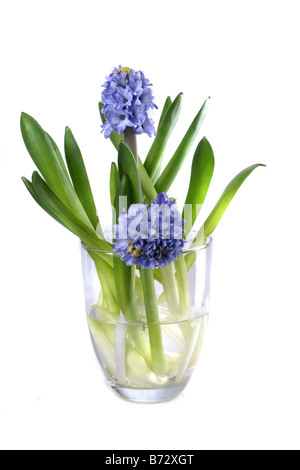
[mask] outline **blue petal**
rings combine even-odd
[[[109,137],[113,129],[121,135],[127,127],[134,127],[135,133],[138,134],[145,133],[151,137],[155,134],[155,129],[153,121],[148,118],[147,111],[151,108],[157,108],[154,102],[152,91],[149,87],[152,85],[142,71],[131,71],[129,76],[123,71],[120,72],[121,66],[113,70],[113,72],[106,78],[106,82],[102,85],[104,89],[102,93],[103,113],[106,119],[107,126],[105,136]],[[118,112],[120,111],[127,119],[122,122],[116,121],[116,117],[111,114],[113,112]]]

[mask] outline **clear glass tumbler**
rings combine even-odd
[[[158,313],[158,319],[155,323],[147,321],[147,317],[141,280],[139,270],[133,267],[130,272],[134,286],[133,303],[138,316],[133,319],[128,312],[122,312],[119,306],[114,274],[114,257],[119,256],[109,252],[102,252],[82,245],[82,262],[87,319],[92,341],[97,357],[109,384],[122,397],[131,401],[151,403],[167,401],[178,395],[187,385],[196,366],[203,344],[209,312],[212,247],[212,240],[210,237],[205,245],[192,249],[187,249],[172,265],[154,270],[156,306]]]

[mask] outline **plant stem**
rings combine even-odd
[[[118,301],[122,312],[125,318],[129,324],[128,329],[136,345],[137,350],[141,353],[150,367],[152,366],[151,353],[148,337],[141,329],[136,326],[139,320],[139,315],[137,303],[132,281],[131,268],[126,265],[120,258],[114,256],[114,268]],[[134,325],[130,325],[130,323],[134,323]]]
[[[188,272],[184,256],[182,254],[175,262],[176,269],[178,278],[179,289],[180,295],[180,300],[181,316],[187,316],[190,311],[190,294],[189,283]]]
[[[112,381],[115,378],[119,379],[118,374],[118,366],[115,362],[119,359],[115,353],[115,335],[114,326],[88,317],[88,322],[93,340],[96,347],[98,357],[99,357],[107,373],[109,373],[112,377]],[[143,356],[134,348],[130,344],[126,344],[126,355],[125,360],[126,376],[128,379],[134,386],[142,388],[156,384],[158,382],[154,374],[151,369],[146,363]],[[122,376],[120,385],[124,385]]]
[[[143,285],[146,311],[148,326],[153,367],[156,374],[165,375],[168,371],[168,367],[164,352],[163,345],[161,328],[159,322],[158,308],[157,303],[154,282],[153,271],[150,269],[141,269],[141,277]]]
[[[166,298],[169,312],[175,315],[179,313],[179,302],[177,289],[176,284],[176,280],[174,270],[174,266],[173,264],[160,269],[164,291]]]
[[[182,380],[188,368],[189,363],[196,345],[197,340],[198,336],[199,330],[201,323],[200,323],[196,326],[192,327],[191,323],[189,326],[190,330],[188,335],[187,336],[186,341],[186,345],[183,352],[182,359],[176,378],[175,383],[179,384]]]
[[[138,165],[138,157],[137,146],[136,135],[133,128],[129,127],[128,126],[125,130],[124,135],[125,142],[131,150],[134,157],[136,157],[135,158]]]
[[[138,161],[140,177],[141,181],[142,188],[145,194],[146,199],[150,201],[157,198],[157,193],[153,184],[142,162],[139,157]]]
[[[196,363],[199,357],[203,344],[204,340],[204,336],[206,328],[207,317],[203,316],[200,320],[193,322],[188,322],[189,332],[186,339],[186,345],[183,352],[180,366],[178,370],[175,382],[180,384],[189,367],[193,367]]]
[[[114,273],[112,268],[101,258],[93,250],[89,250],[88,252],[95,264],[96,269],[100,282],[102,289],[103,298],[105,305],[112,314],[118,316],[120,312],[120,307],[117,299],[117,295],[114,278]]]
[[[126,337],[127,333],[126,329],[126,325],[121,322],[125,320],[121,312],[119,322],[121,323],[116,323],[115,327],[114,338],[114,347],[116,367],[116,374],[117,380],[120,385],[126,385]]]
[[[155,373],[163,375],[167,374],[168,371],[168,367],[164,352],[162,338],[162,333],[159,321],[158,308],[154,283],[154,278],[153,271],[149,269],[141,269],[141,278],[143,287],[145,306],[148,324],[152,363]],[[133,128],[126,128],[124,135],[125,142],[131,150],[137,162],[137,170],[139,173],[138,166],[138,157],[136,137]],[[142,200],[138,202],[142,203]]]

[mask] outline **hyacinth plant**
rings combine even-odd
[[[192,230],[206,197],[212,178],[215,164],[213,151],[207,139],[203,138],[195,150],[185,208],[182,213],[168,193],[197,137],[207,112],[209,98],[203,105],[187,130],[177,149],[163,170],[163,160],[167,144],[179,117],[182,103],[182,92],[173,100],[168,96],[163,107],[157,129],[151,117],[157,108],[152,91],[152,85],[142,72],[119,66],[106,78],[99,107],[104,137],[111,140],[118,153],[117,162],[112,163],[110,178],[110,192],[114,224],[114,234],[112,240],[106,237],[97,214],[96,206],[80,149],[70,129],[65,130],[65,162],[53,139],[32,117],[24,113],[21,117],[21,130],[26,147],[39,171],[34,172],[31,181],[23,178],[25,185],[36,202],[59,223],[78,236],[95,264],[101,287],[101,292],[97,306],[97,315],[105,322],[124,322],[129,325],[123,353],[118,359],[116,349],[117,335],[112,334],[108,323],[100,325],[96,318],[89,317],[90,328],[94,339],[106,360],[106,365],[119,383],[123,385],[132,373],[137,383],[137,374],[159,377],[169,374],[172,367],[164,352],[159,310],[161,304],[167,305],[169,315],[179,321],[190,317],[192,308],[190,297],[188,274],[196,259],[196,253],[191,249],[203,244],[214,231],[230,202],[244,181],[259,165],[250,166],[237,175],[226,188],[196,236]],[[154,139],[147,156],[143,161],[137,152],[137,136],[144,133]],[[127,379],[118,366],[118,361],[127,361]],[[147,325],[147,332],[129,326],[138,323]],[[160,284],[162,292],[158,301],[155,292],[155,283]],[[187,243],[191,250],[187,256],[183,256]],[[183,324],[183,342],[186,337]]]

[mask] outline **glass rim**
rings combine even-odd
[[[204,250],[208,248],[212,245],[213,239],[214,238],[210,235],[209,235],[205,244],[193,247],[192,248],[193,242],[191,243],[191,247],[189,248],[184,249],[181,254],[184,255],[193,254],[191,253],[196,253],[199,251]],[[88,252],[89,250],[94,252],[101,253],[106,255],[115,256],[119,256],[118,254],[113,252],[112,250],[110,251],[106,250],[102,250],[98,248],[94,248],[87,245],[82,242],[81,241],[81,246],[84,250]],[[107,240],[103,240],[106,241],[107,243]]]
[[[206,317],[207,319],[209,316],[209,310],[196,316],[192,316],[189,318],[169,320],[163,321],[163,320],[155,322],[148,322],[145,318],[145,320],[136,321],[132,322],[127,322],[124,317],[124,321],[103,320],[92,315],[87,312],[87,317],[100,323],[117,326],[138,327],[145,327],[153,325],[158,325],[162,327],[165,326],[177,325],[181,325],[189,322],[190,323],[198,321]]]

